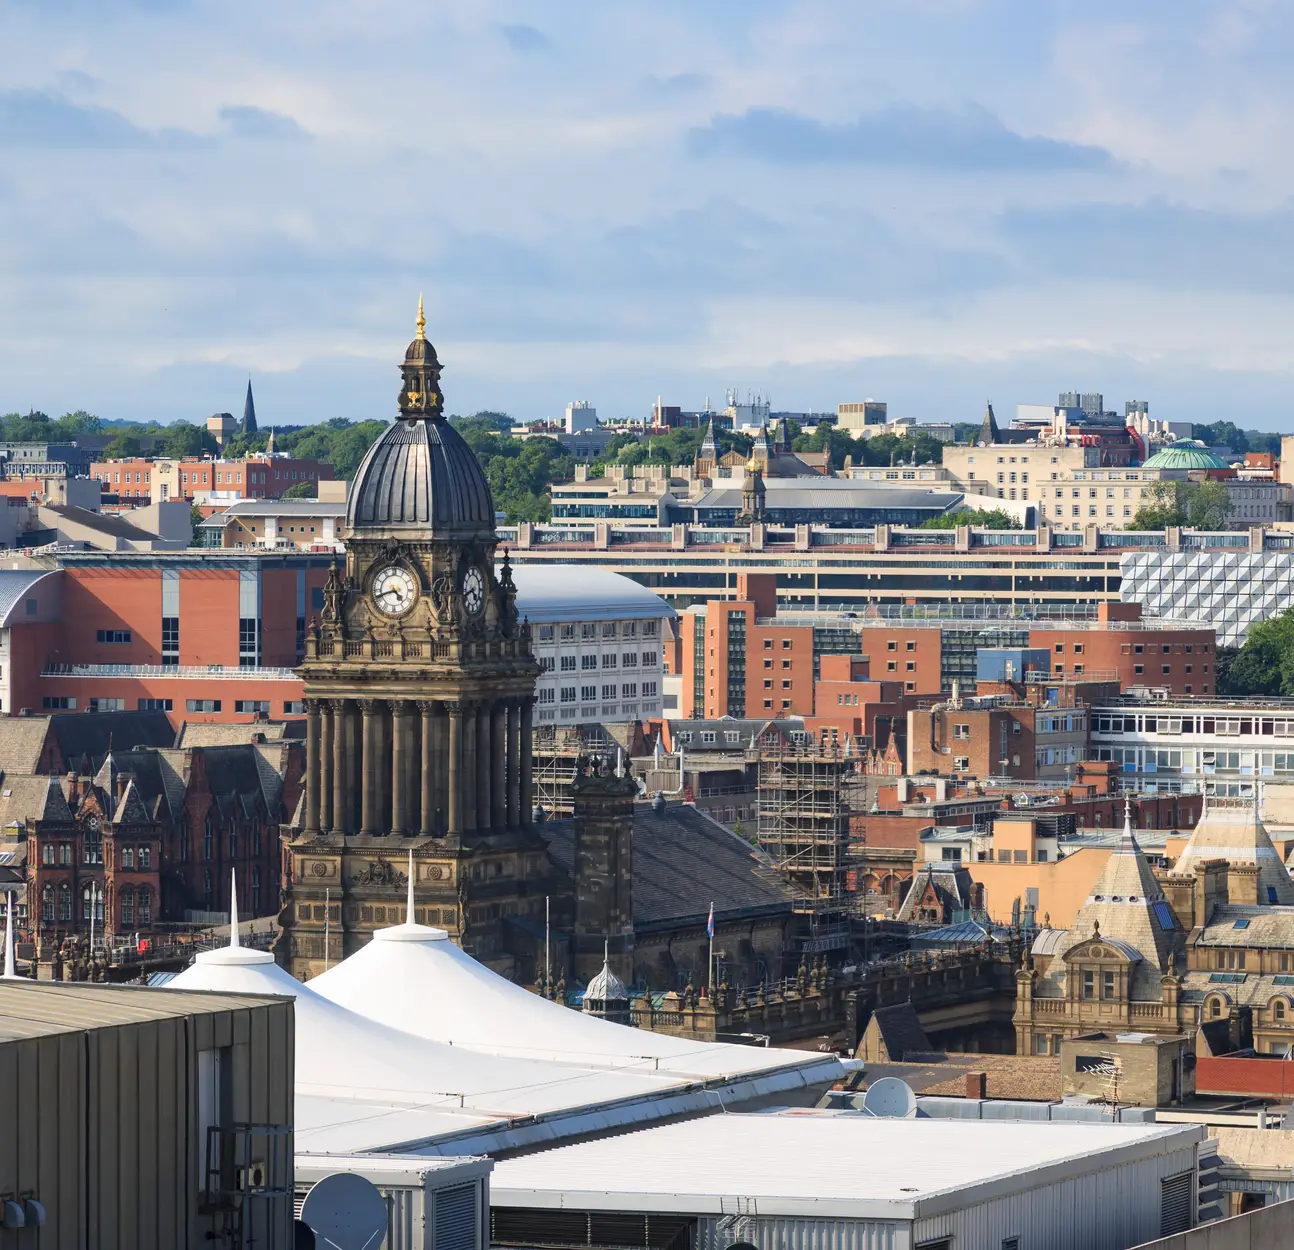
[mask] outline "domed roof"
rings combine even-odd
[[[584,1000],[601,1003],[625,1001],[629,999],[629,993],[625,985],[609,967],[609,963],[604,961],[603,969],[591,979],[584,993]]]
[[[429,526],[434,530],[495,530],[495,515],[491,491],[478,459],[460,436],[443,418],[400,419],[396,420],[371,447],[359,467],[348,497],[346,520],[348,529]]]
[[[1192,441],[1168,445],[1143,462],[1143,468],[1175,469],[1182,470],[1207,470],[1226,469],[1230,467],[1226,462],[1199,442]]]

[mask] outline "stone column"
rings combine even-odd
[[[333,745],[334,719],[333,702],[320,700],[321,724],[319,766],[320,785],[320,828],[325,831],[333,829],[333,781],[334,749]]]
[[[449,751],[448,738],[448,718],[444,704],[437,704],[434,708],[432,723],[433,795],[432,827],[437,835],[443,834],[448,828]]]
[[[378,756],[378,721],[379,709],[377,701],[372,699],[363,699],[358,702],[362,713],[361,805],[361,834],[374,837],[378,832],[379,763]]]
[[[477,787],[477,713],[476,702],[465,701],[461,704],[462,716],[463,747],[460,774],[462,798],[462,830],[471,831],[477,829],[477,810],[476,805]]]
[[[490,780],[491,826],[498,831],[507,827],[506,733],[508,718],[507,708],[502,701],[496,701],[490,715],[491,737],[491,775]]]
[[[351,728],[348,704],[346,700],[335,700],[332,705],[333,735],[333,759],[332,778],[333,784],[332,827],[334,831],[344,834],[352,832],[350,797],[347,786],[347,774],[352,753],[349,744]]]
[[[306,792],[305,831],[307,836],[316,837],[320,830],[320,768],[322,755],[320,744],[320,717],[319,702],[314,699],[306,700],[307,737],[306,742]]]
[[[476,827],[482,830],[488,829],[492,826],[491,803],[492,760],[493,748],[491,725],[492,702],[483,701],[478,705],[477,724],[477,794]]]
[[[510,828],[520,827],[520,780],[519,757],[520,719],[520,706],[516,700],[510,700],[507,707],[506,773],[507,777],[507,823]]]
[[[521,704],[521,717],[519,749],[520,753],[520,816],[522,825],[529,826],[533,823],[534,794],[533,787],[533,718],[534,698],[525,698]]]
[[[420,776],[419,831],[424,836],[434,835],[438,830],[435,807],[439,794],[435,772],[437,762],[434,751],[435,739],[433,726],[435,718],[436,704],[429,700],[420,700],[418,704],[420,715]]]
[[[412,832],[408,800],[410,791],[409,774],[413,764],[410,717],[408,713],[409,703],[404,700],[392,700],[391,705],[392,737],[391,748],[391,832],[394,836]]]
[[[457,701],[445,704],[448,718],[448,831],[452,834],[460,834],[463,829],[463,793],[462,774],[464,738],[462,704]]]

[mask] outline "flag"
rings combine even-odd
[[[710,906],[707,924],[707,934],[710,939],[713,939],[715,933],[714,910],[713,901]]]

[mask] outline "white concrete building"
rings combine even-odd
[[[592,568],[556,565],[514,567],[518,610],[531,624],[533,649],[542,669],[537,685],[536,725],[576,726],[581,724],[644,720],[662,715],[663,646],[667,623],[676,613],[663,599],[623,575]]]
[[[588,400],[577,400],[567,405],[565,411],[565,432],[570,435],[594,430],[597,426],[597,410]]]

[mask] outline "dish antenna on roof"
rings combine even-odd
[[[355,1173],[343,1172],[325,1177],[310,1190],[302,1207],[300,1218],[314,1233],[318,1245],[333,1250],[375,1250],[382,1242],[387,1231],[388,1215],[386,1200],[370,1180]]]
[[[904,1081],[895,1077],[883,1077],[873,1083],[866,1092],[863,1104],[863,1113],[879,1118],[915,1118],[917,1110],[916,1097],[910,1086]]]

